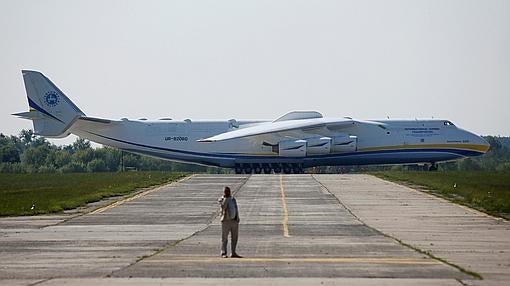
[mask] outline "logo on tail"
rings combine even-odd
[[[47,106],[51,107],[55,107],[59,103],[60,99],[59,95],[54,91],[47,91],[44,97],[44,101]]]

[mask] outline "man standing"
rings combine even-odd
[[[222,236],[221,256],[225,258],[227,257],[227,251],[228,235],[230,231],[231,237],[231,258],[242,258],[236,253],[236,249],[238,237],[239,213],[237,205],[235,198],[231,196],[231,191],[229,187],[224,187],[224,194],[218,201],[220,205],[221,209]]]

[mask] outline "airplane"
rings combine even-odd
[[[272,121],[242,120],[193,121],[189,119],[178,121],[167,118],[151,121],[144,119],[135,120],[124,118],[117,120],[86,116],[59,88],[39,71],[22,70],[30,111],[12,114],[33,121],[34,134],[50,138],[62,138],[72,134],[103,145],[111,146],[130,152],[169,160],[234,169],[236,174],[245,173],[303,173],[305,168],[328,165],[358,165],[427,163],[430,170],[437,170],[437,163],[482,155],[488,151],[489,145],[483,138],[456,126],[450,120],[359,120],[348,117],[336,118],[325,118],[317,111],[292,111]]]

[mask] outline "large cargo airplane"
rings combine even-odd
[[[40,72],[24,70],[23,75],[30,111],[13,114],[33,121],[35,134],[51,138],[61,138],[72,134],[101,144],[115,147],[127,151],[170,160],[236,169],[235,173],[302,173],[304,168],[326,165],[355,165],[425,163],[430,164],[432,170],[437,168],[436,163],[484,154],[490,147],[483,138],[457,127],[447,120],[357,120],[349,117],[337,118],[324,118],[320,113],[313,111],[295,111],[288,113],[273,121],[238,121],[233,119],[221,121],[202,121],[161,119],[156,121],[124,119],[114,120],[86,116],[59,88]]]

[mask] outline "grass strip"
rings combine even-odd
[[[157,172],[120,172],[116,173],[89,173],[41,174],[0,174],[0,216],[31,215],[54,213],[74,208],[109,197],[124,195],[138,189],[162,184],[176,180],[183,177],[185,173]]]
[[[507,219],[510,218],[510,172],[470,171],[453,171],[437,172],[415,171],[388,171],[386,172],[373,172],[372,174],[380,178],[396,182],[417,185],[426,188],[429,192],[454,202],[474,208],[492,215],[502,217]]]

